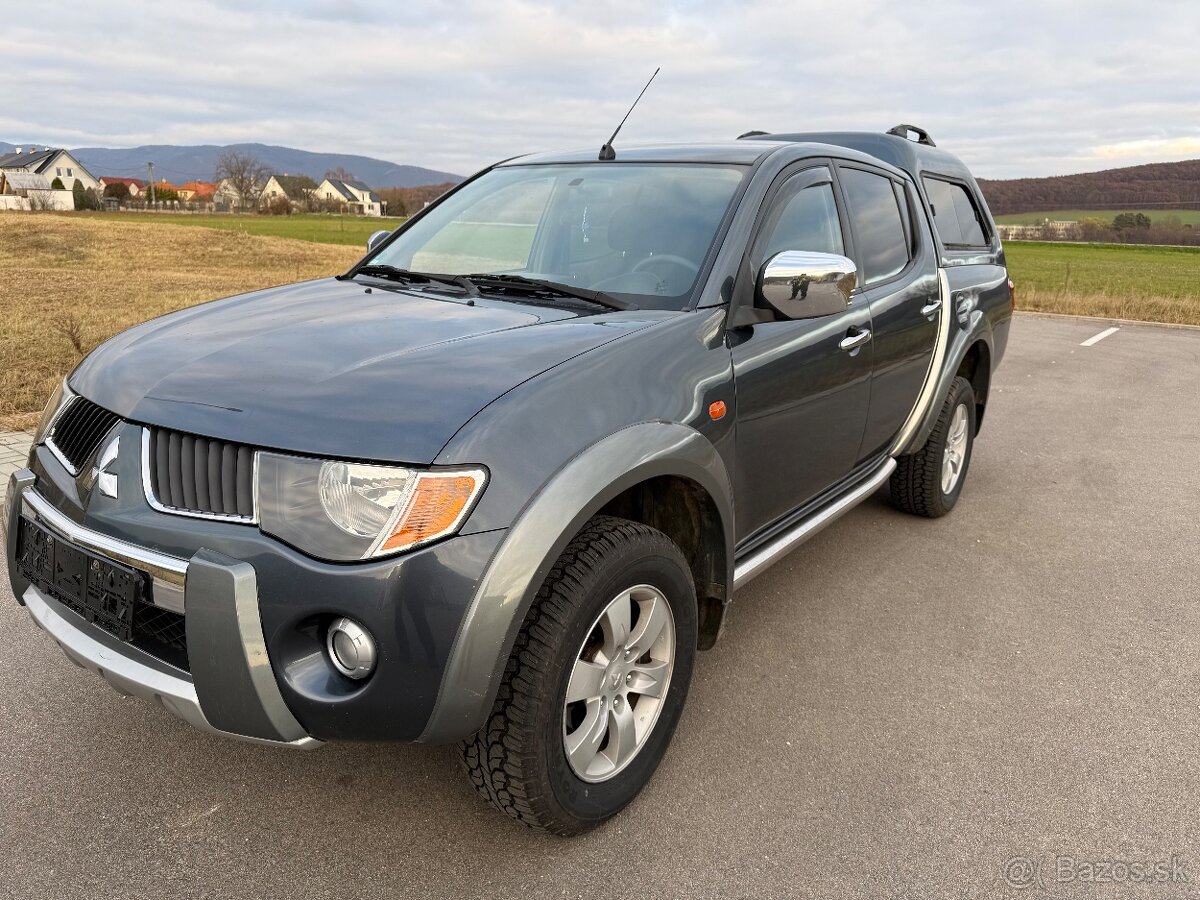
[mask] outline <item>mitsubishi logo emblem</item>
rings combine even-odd
[[[116,470],[116,465],[119,448],[119,434],[109,442],[99,456],[96,464],[92,471],[92,476],[99,491],[104,495],[111,498],[117,498],[117,488],[118,482]]]

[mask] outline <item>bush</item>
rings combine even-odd
[[[60,177],[55,177],[51,183],[51,189],[60,190],[65,190],[65,185]]]
[[[291,201],[285,196],[278,196],[272,198],[262,206],[265,213],[272,215],[289,215],[293,212]]]
[[[153,193],[155,202],[170,202],[179,200],[178,192],[170,188],[165,187],[155,184]],[[145,193],[147,201],[150,196],[150,188],[148,187]]]
[[[121,182],[114,182],[105,186],[103,193],[103,197],[111,197],[123,202],[128,200],[130,194],[128,186]]]
[[[82,183],[79,179],[75,179],[72,189],[75,210],[98,210],[102,207],[100,201],[94,189],[85,189]]]

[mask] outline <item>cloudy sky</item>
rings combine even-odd
[[[993,0],[779,2],[611,0],[550,3],[522,0],[171,0],[165,2],[40,0],[5,18],[0,31],[0,140],[74,146],[264,142],[317,151],[354,153],[463,173],[504,157],[535,150],[601,144],[656,65],[664,70],[622,133],[626,143],[732,137],[746,130],[883,129],[902,121],[921,125],[985,177],[1057,174],[1200,156],[1200,4],[1192,0]]]

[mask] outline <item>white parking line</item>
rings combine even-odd
[[[1082,342],[1080,346],[1089,347],[1094,345],[1109,336],[1119,331],[1119,327],[1114,326],[1107,329]]]

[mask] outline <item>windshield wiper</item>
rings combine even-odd
[[[513,274],[478,273],[462,276],[475,285],[485,287],[492,286],[499,287],[510,286],[520,289],[526,289],[531,293],[544,293],[580,300],[614,310],[629,310],[637,308],[634,304],[611,296],[603,292],[575,287],[557,282],[539,279]]]
[[[478,297],[480,292],[471,281],[463,276],[417,272],[386,264],[368,264],[357,269],[353,275],[365,275],[410,283],[431,283],[457,286],[466,292],[469,296]]]

